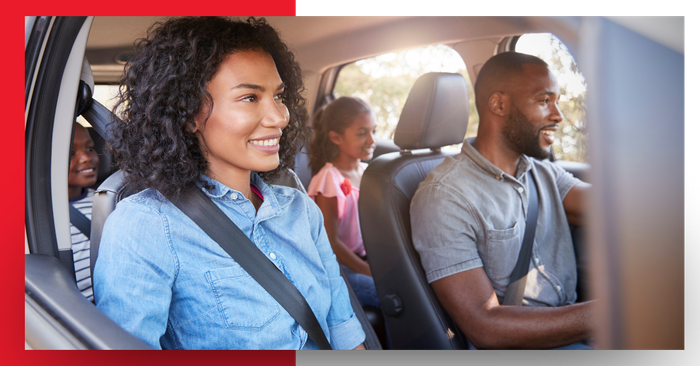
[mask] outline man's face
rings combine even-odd
[[[548,157],[550,148],[554,140],[553,134],[558,128],[557,124],[563,119],[557,103],[560,96],[560,90],[555,76],[549,70],[547,66],[527,64],[523,66],[522,74],[511,93],[512,99],[509,112],[502,131],[504,139],[510,148],[520,154],[524,154],[540,160]]]
[[[513,107],[510,112],[506,120],[502,133],[511,149],[517,152],[534,158],[540,160],[547,158],[549,154],[549,150],[542,147],[540,133],[535,122],[528,119],[517,107]]]

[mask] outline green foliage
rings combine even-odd
[[[392,138],[401,113],[411,88],[418,77],[426,72],[452,72],[461,74],[466,78],[469,89],[470,116],[466,137],[476,136],[478,128],[479,120],[475,104],[473,87],[462,59],[452,48],[442,45],[436,45],[417,49],[405,50],[355,62],[344,67],[339,74],[334,91],[337,96],[355,96],[367,101],[374,109],[377,119],[377,135],[381,138]],[[559,103],[564,119],[555,135],[554,152],[557,159],[583,162],[587,162],[585,124],[585,82],[568,50],[557,38],[550,34],[525,35],[519,39],[517,51],[538,56],[548,63],[559,81],[562,95]]]
[[[439,45],[387,54],[349,64],[341,70],[334,91],[337,97],[344,96],[355,96],[367,101],[374,109],[377,120],[377,135],[381,138],[393,138],[393,134],[411,88],[418,77],[426,72],[456,72],[462,74],[471,89],[471,84],[463,62],[457,53],[447,46]],[[472,90],[470,94],[470,125],[476,120],[475,126],[470,126],[471,136],[475,136],[478,123]]]
[[[531,54],[541,58],[548,63],[550,68],[559,81],[561,96],[559,106],[564,118],[555,134],[555,141],[553,147],[556,159],[583,162],[587,162],[588,158],[586,150],[585,109],[586,83],[582,75],[579,71],[574,60],[563,43],[552,34],[532,34],[521,37],[516,47],[516,51]]]

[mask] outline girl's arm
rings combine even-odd
[[[339,262],[355,272],[371,276],[371,272],[368,263],[364,261],[349,249],[338,237],[338,216],[337,199],[334,197],[326,197],[319,193],[316,197],[316,203],[319,207],[323,215],[325,228],[332,248]]]

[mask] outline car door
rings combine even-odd
[[[75,285],[69,227],[67,189],[67,171],[78,84],[87,37],[92,21],[92,17],[26,17],[25,63],[25,230],[26,234],[25,263],[25,348],[38,349],[148,349],[146,345],[120,328],[102,313],[80,293]]]

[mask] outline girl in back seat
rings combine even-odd
[[[362,174],[368,165],[362,161],[370,160],[376,147],[375,136],[376,123],[373,111],[367,103],[357,97],[340,97],[316,112],[313,121],[314,132],[310,149],[310,164],[313,176],[309,186],[308,193],[316,202],[323,214],[325,227],[332,247],[351,286],[361,304],[379,307],[379,301],[367,261],[360,228],[358,207],[359,191]]]

